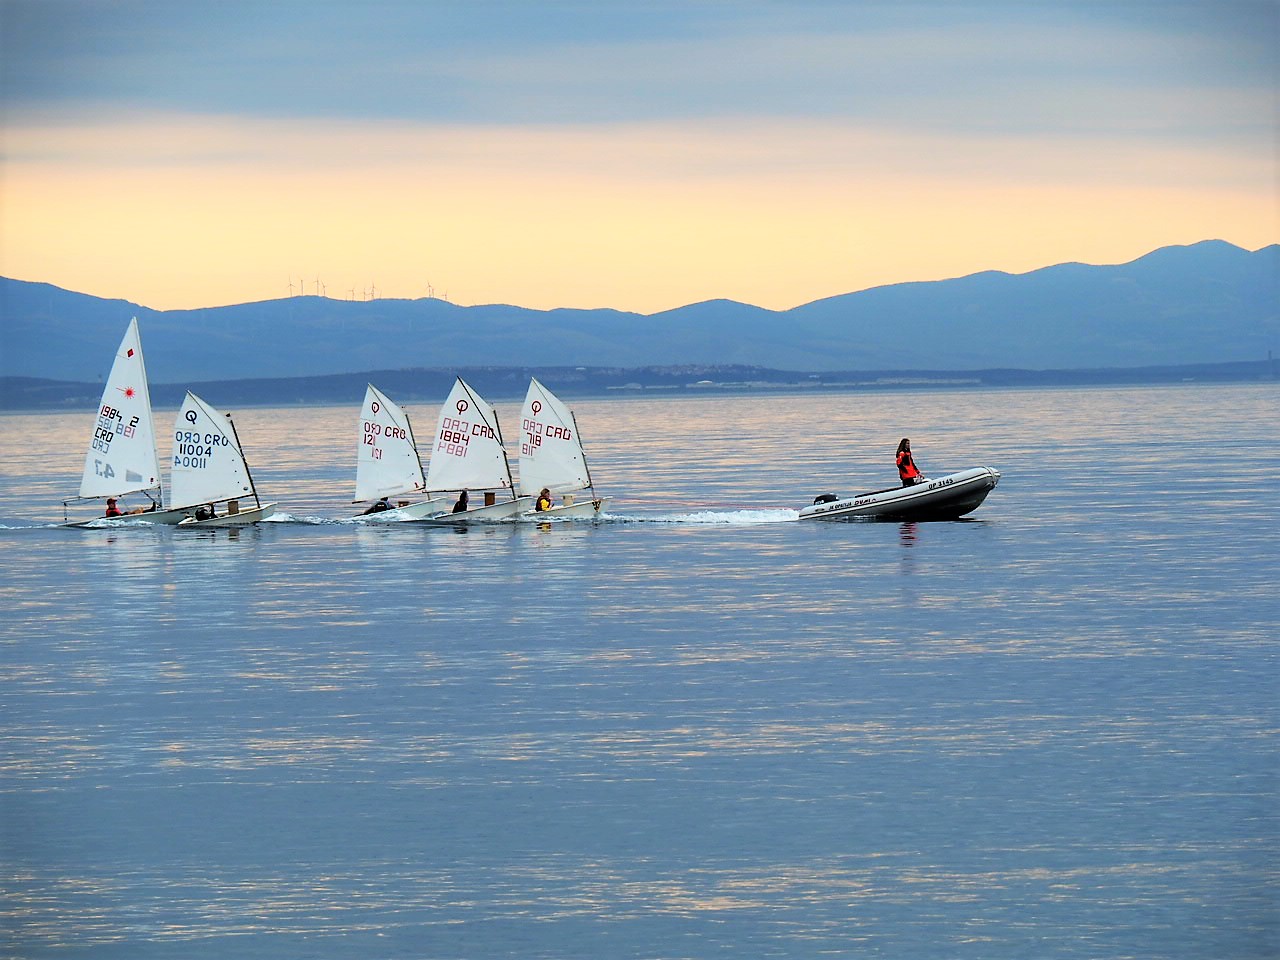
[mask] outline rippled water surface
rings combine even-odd
[[[81,531],[55,526],[77,484],[92,413],[0,416],[0,538],[5,568],[0,619],[0,849],[4,956],[74,958],[785,958],[1274,957],[1280,954],[1280,826],[1277,822],[1278,392],[1275,385],[615,399],[574,403],[600,493],[612,496],[607,521],[460,529],[333,521],[350,514],[357,406],[234,411],[260,489],[282,515],[251,530],[178,531],[131,522]],[[818,494],[892,486],[894,445],[905,433],[930,476],[984,463],[1003,471],[1001,484],[969,521],[930,524],[798,523],[795,512]],[[433,423],[435,409],[409,407],[416,424]]]

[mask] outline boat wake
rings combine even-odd
[[[764,509],[708,510],[677,513],[642,515],[619,513],[605,513],[593,519],[554,516],[542,517],[525,516],[494,521],[491,526],[529,526],[550,524],[580,526],[602,524],[649,524],[715,526],[749,526],[792,522],[798,519],[798,511],[786,508]],[[393,510],[373,515],[339,518],[279,512],[261,521],[267,524],[285,524],[315,526],[369,526],[394,527],[404,524],[413,527],[441,527],[447,525],[426,523]],[[102,525],[115,525],[119,522],[108,521]]]
[[[783,523],[798,520],[798,510],[782,508],[769,509],[746,509],[727,511],[710,510],[676,514],[643,516],[608,514],[601,517],[602,521],[621,523],[646,523],[700,525],[725,525],[744,526]]]
[[[263,519],[260,523],[267,524],[329,525],[348,523],[353,521],[347,518],[336,518],[307,515],[295,515],[285,512],[277,512],[272,515]]]

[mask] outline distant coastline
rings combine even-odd
[[[722,383],[773,383],[822,370],[820,381],[979,380],[988,383],[1125,381],[1155,382],[1222,375],[1208,370],[1165,372],[1175,365],[1264,358],[1280,348],[1280,243],[1251,252],[1218,240],[1160,249],[1124,265],[1064,263],[1021,274],[987,271],[965,277],[893,285],[843,294],[777,312],[720,298],[646,316],[605,308],[536,310],[501,304],[463,306],[435,298],[346,301],[311,295],[254,303],[168,312],[68,291],[49,284],[0,278],[1,376],[93,383],[109,369],[112,349],[131,317],[137,317],[153,382],[172,384],[284,379],[306,391],[301,400],[333,396],[317,377],[395,368],[447,371],[476,368],[565,370],[572,385],[579,368],[592,371],[587,389],[682,387],[705,379]],[[697,374],[692,365],[708,365],[709,373]],[[428,379],[427,394],[440,385]]]
[[[370,382],[402,402],[440,403],[457,375],[463,377],[490,400],[515,400],[523,396],[532,375],[567,397],[608,397],[655,394],[696,394],[832,391],[948,390],[999,387],[1159,385],[1200,382],[1215,383],[1280,382],[1280,360],[1265,360],[1144,367],[1042,370],[1008,368],[961,371],[938,370],[792,371],[741,365],[684,365],[637,367],[536,367],[413,368],[306,377],[217,380],[178,384],[151,384],[152,401],[156,406],[178,406],[189,388],[222,405],[286,405],[357,403]],[[0,377],[0,412],[93,409],[100,399],[103,384],[18,377]]]

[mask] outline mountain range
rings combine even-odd
[[[1164,248],[1122,265],[1061,264],[1022,274],[988,271],[960,278],[877,287],[776,311],[727,300],[708,301],[649,315],[606,309],[535,310],[509,305],[460,306],[440,299],[347,301],[310,296],[200,309],[159,311],[126,301],[104,299],[42,283],[0,278],[1,376],[92,382],[104,377],[128,318],[138,316],[151,380],[170,383],[251,378],[313,377],[362,371],[424,367],[639,367],[684,364],[744,365],[810,371],[910,369],[959,371],[998,367],[1048,369],[1150,366],[1261,360],[1280,345],[1280,243],[1251,252],[1221,240]]]

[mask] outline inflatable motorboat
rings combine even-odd
[[[799,519],[837,520],[866,519],[904,521],[956,519],[976,509],[998,483],[1001,474],[991,467],[977,467],[937,478],[924,480],[914,485],[858,494],[844,499],[827,493],[816,498],[813,504],[800,510]]]

